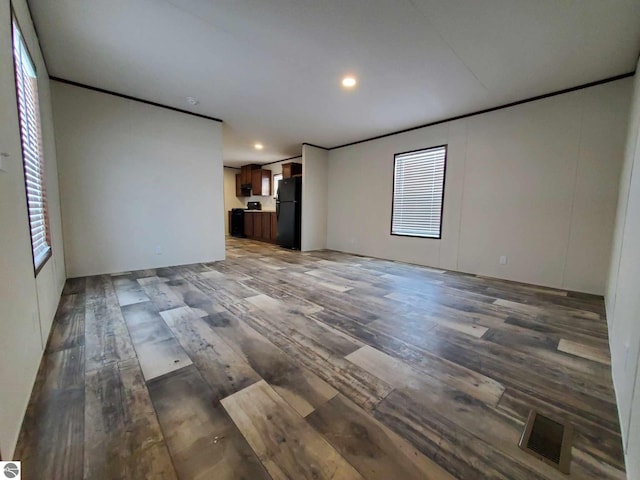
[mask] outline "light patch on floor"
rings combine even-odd
[[[561,339],[558,345],[558,351],[576,356],[590,360],[608,365],[611,364],[610,356],[608,351],[596,347],[585,345],[565,339]]]
[[[457,322],[445,319],[438,319],[437,322],[439,326],[445,327],[477,338],[481,338],[489,329],[485,327],[468,322]]]
[[[253,307],[249,310],[275,310],[279,309],[284,308],[283,303],[278,300],[268,296],[264,294],[259,294],[259,295],[248,297],[245,300]]]
[[[181,346],[173,337],[160,342],[139,344],[135,346],[137,354],[144,377],[148,381],[152,379],[166,374],[187,366],[192,365],[192,361]]]

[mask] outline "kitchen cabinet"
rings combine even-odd
[[[247,185],[252,183],[252,171],[260,169],[260,165],[254,164],[249,164],[241,167],[240,180],[241,185]]]
[[[269,212],[257,211],[246,211],[244,216],[245,222],[245,229],[244,234],[249,239],[275,243],[277,239],[277,220],[275,212]]]
[[[253,237],[257,239],[261,239],[262,237],[262,216],[265,214],[261,212],[255,212],[257,213],[253,213],[249,214],[253,217]]]
[[[252,195],[257,196],[271,196],[271,170],[265,170],[261,169],[259,170],[252,170]]]
[[[247,177],[251,175],[251,169],[249,165],[246,165],[241,167],[240,179],[240,183],[243,185],[250,183],[250,178],[247,182]]]
[[[262,229],[262,239],[265,241],[271,241],[271,212],[266,212],[261,215]]]
[[[244,217],[244,235],[248,238],[252,238],[254,234],[253,223],[254,220],[253,217],[254,214],[249,214],[245,212]]]
[[[242,187],[242,183],[241,174],[236,174],[236,196],[239,197],[246,197],[251,196],[251,190],[249,189],[243,189]]]
[[[302,164],[298,163],[291,162],[289,163],[282,164],[282,173],[284,179],[292,177],[298,175],[302,175]]]
[[[236,197],[260,196],[270,196],[272,191],[271,170],[261,169],[259,165],[255,164],[241,166],[241,172],[236,175]]]

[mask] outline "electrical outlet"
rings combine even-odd
[[[504,255],[499,257],[499,264],[502,265],[506,265],[508,260],[507,256]]]
[[[162,249],[160,245],[157,245],[155,248],[155,254],[157,255],[161,255],[162,253]]]

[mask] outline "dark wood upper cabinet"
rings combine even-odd
[[[248,185],[252,183],[252,172],[255,170],[260,170],[260,165],[254,164],[248,164],[250,165],[245,165],[241,167],[241,174],[240,172],[241,180],[241,185]]]
[[[252,195],[257,196],[267,196],[271,195],[271,170],[252,170]]]
[[[241,174],[236,174],[236,196],[239,197],[247,197],[251,195],[251,190],[249,189],[243,189],[242,187],[242,183]]]
[[[298,163],[290,162],[291,163],[282,164],[282,173],[284,179],[292,177],[298,175],[302,175],[302,164]]]
[[[241,166],[240,174],[236,174],[236,197],[260,196],[270,196],[272,191],[272,182],[271,171],[262,169],[256,164]]]

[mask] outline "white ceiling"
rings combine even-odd
[[[128,0],[29,0],[50,75],[210,116],[224,119],[224,164],[239,165],[250,162],[264,163],[300,154],[302,142],[330,147],[555,91],[633,71],[640,48],[640,0]],[[347,72],[356,75],[360,84],[352,92],[341,89],[340,80]],[[200,105],[192,106],[186,102],[187,95],[200,99]],[[266,146],[260,153],[252,148],[258,140]]]

